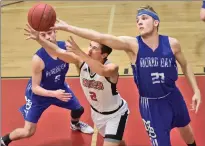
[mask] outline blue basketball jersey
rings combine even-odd
[[[68,85],[65,81],[65,76],[69,69],[69,64],[59,59],[54,59],[48,54],[44,48],[40,48],[35,54],[39,56],[43,61],[45,65],[45,67],[42,72],[42,78],[40,84],[41,87],[48,90],[56,90],[60,89],[65,90],[66,93],[70,93],[72,96],[68,102],[63,101],[57,98],[58,97],[50,98],[46,97],[35,94],[32,90],[32,78],[28,81],[25,94],[26,104],[20,107],[20,111],[22,114],[25,120],[33,123],[37,123],[40,118],[42,114],[46,109],[52,105],[54,105],[65,109],[72,110],[77,110],[81,108],[83,108],[82,107],[77,98]],[[65,44],[65,42],[59,41],[57,43],[58,47],[65,50],[66,49]]]
[[[45,65],[45,67],[43,71],[42,72],[42,79],[40,85],[43,88],[49,90],[55,90],[64,88],[65,78],[67,72],[69,68],[69,64],[67,63],[66,63],[58,58],[57,59],[53,59],[46,51],[44,48],[40,48],[36,53],[43,61]],[[65,44],[66,43],[62,41],[58,41],[57,44],[59,47],[60,48],[65,50],[66,49]]]
[[[133,73],[135,82],[139,90],[139,92],[140,96],[147,97],[155,98],[164,96],[174,89],[176,88],[175,81],[177,80],[178,76],[177,66],[175,57],[171,49],[171,47],[169,41],[168,36],[159,35],[159,44],[156,50],[154,51],[145,44],[142,39],[141,36],[137,36],[136,38],[138,42],[139,48],[137,57],[135,65],[132,65]]]

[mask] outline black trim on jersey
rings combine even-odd
[[[105,78],[111,85],[112,95],[118,95],[117,87],[118,79],[119,79],[119,75],[118,73],[117,82],[115,83],[112,82],[108,79],[111,77],[105,77]],[[106,59],[104,63],[108,60]]]
[[[88,69],[90,77],[91,78],[95,78],[93,77],[97,74],[95,72],[92,76],[90,68],[88,65]]]
[[[119,123],[116,135],[108,134],[106,134],[104,138],[107,139],[109,139],[122,140],[125,128],[128,115],[128,111],[126,111],[124,115],[122,115]]]
[[[122,99],[122,102],[120,106],[115,110],[107,112],[101,112],[96,109],[91,105],[90,105],[92,109],[96,112],[101,114],[106,115],[112,114],[116,112],[124,105],[124,101]]]
[[[111,84],[112,95],[118,95],[118,91],[117,91],[117,83],[118,81],[116,83],[113,83],[109,79],[108,77],[105,77],[105,78]],[[118,79],[117,79],[118,80]]]
[[[80,69],[80,72],[82,68],[85,63],[86,62],[82,62],[82,63],[79,69]]]

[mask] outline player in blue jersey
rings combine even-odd
[[[69,63],[64,62],[61,60],[51,52],[47,52],[42,46],[34,55],[32,61],[32,78],[28,82],[26,89],[25,96],[26,100],[26,104],[19,109],[23,115],[25,120],[25,124],[23,128],[18,128],[1,138],[1,146],[7,146],[13,141],[25,138],[31,137],[35,133],[38,121],[43,113],[50,105],[54,105],[66,109],[71,110],[71,121],[70,126],[72,130],[78,130],[84,133],[92,134],[94,131],[92,127],[83,122],[79,120],[81,116],[84,112],[84,108],[80,104],[78,100],[75,96],[66,82],[65,79],[66,74],[69,69]],[[65,42],[61,41],[56,41],[56,32],[53,30],[46,32],[41,32],[41,36],[55,44],[60,48],[64,50],[66,49]],[[74,57],[67,61],[71,63],[75,61]]]
[[[164,35],[158,35],[158,29],[160,21],[158,14],[149,6],[139,8],[136,18],[137,27],[140,33],[140,35],[136,37],[122,36],[118,37],[108,34],[104,34],[88,29],[72,26],[61,20],[51,29],[53,29],[66,31],[87,39],[104,44],[116,50],[122,50],[126,52],[130,60],[133,71],[134,79],[140,95],[140,100],[139,104],[141,116],[150,139],[153,146],[171,146],[170,136],[170,132],[174,127],[178,128],[182,138],[188,146],[196,146],[196,144],[190,124],[190,118],[186,104],[181,93],[176,85],[176,82],[178,78],[177,65],[176,60],[179,63],[185,76],[188,80],[193,90],[194,94],[192,98],[192,110],[198,111],[201,100],[200,90],[199,89],[194,75],[189,64],[186,60],[181,49],[179,41],[175,38]]]
[[[203,21],[205,21],[205,0],[203,0],[203,2],[200,12],[200,19]]]

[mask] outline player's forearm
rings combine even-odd
[[[188,80],[191,85],[194,92],[198,92],[199,90],[196,80],[196,79],[190,65],[188,64],[182,68],[182,70]]]
[[[33,93],[34,93],[40,96],[49,97],[55,97],[54,93],[55,92],[51,90],[47,90],[39,86],[34,86],[32,89]]]
[[[41,46],[49,52],[51,52],[53,54],[58,55],[58,49],[59,49],[57,45],[51,42],[40,36],[38,40],[37,41]]]
[[[96,31],[94,30],[83,28],[73,26],[69,25],[68,26],[64,28],[64,30],[72,33],[83,38],[103,44],[115,50],[119,50],[132,51],[128,44],[128,37],[117,37],[113,35],[108,34],[104,34]]]
[[[74,26],[68,25],[64,30],[72,33],[83,38],[94,41],[100,43],[101,43],[101,38],[102,40],[101,36],[101,33],[98,32],[90,29],[82,28]]]
[[[93,59],[83,52],[81,52],[80,55],[81,59],[85,61],[88,65],[92,71],[102,76],[106,76],[105,72],[105,68],[104,68],[103,64],[98,61]]]

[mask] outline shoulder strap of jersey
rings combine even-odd
[[[81,72],[82,67],[85,65],[85,61],[84,63],[83,61],[79,69]]]

